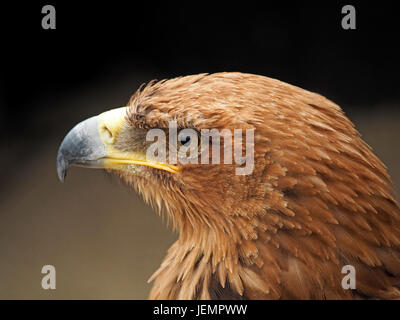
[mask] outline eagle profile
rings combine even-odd
[[[400,299],[400,211],[393,194],[390,178],[382,162],[376,157],[338,105],[319,95],[268,77],[239,73],[216,73],[195,75],[149,83],[134,94],[126,107],[112,110],[84,121],[71,130],[62,143],[57,158],[57,171],[62,181],[70,164],[101,168],[114,173],[139,192],[156,210],[169,218],[179,233],[179,239],[173,244],[161,265],[151,278],[154,283],[149,299]],[[199,132],[203,129],[254,129],[254,169],[249,175],[235,174],[236,164],[171,163],[149,160],[145,155],[150,143],[145,137],[150,129],[167,130],[170,121],[175,121],[179,130],[190,128]],[[342,267],[351,265],[355,271],[355,288],[344,289]]]

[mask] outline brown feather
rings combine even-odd
[[[279,81],[261,76],[237,73],[220,73],[209,75],[203,74],[155,82],[141,88],[132,96],[127,117],[131,126],[146,128],[168,128],[168,120],[177,119],[179,128],[255,129],[255,168],[253,174],[246,176],[235,175],[235,165],[182,165],[181,172],[175,175],[153,174],[153,180],[140,177],[128,181],[158,210],[170,217],[180,234],[180,238],[171,248],[161,266],[151,278],[155,280],[150,299],[207,299],[211,298],[254,299],[322,299],[399,298],[400,294],[395,285],[400,282],[400,210],[394,198],[389,177],[384,166],[363,141],[354,126],[337,105],[322,96]],[[348,264],[353,265],[357,271],[356,290],[345,290],[341,287],[342,267]]]

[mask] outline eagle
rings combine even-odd
[[[268,77],[237,72],[223,72],[211,74],[199,74],[152,82],[140,87],[124,107],[113,109],[79,123],[64,138],[57,155],[57,170],[59,178],[64,181],[67,169],[72,165],[104,169],[114,174],[136,191],[158,212],[168,218],[180,236],[170,248],[161,265],[148,281],[154,281],[149,299],[400,299],[400,210],[394,195],[392,183],[385,166],[372,151],[338,105],[320,95]],[[148,148],[155,143],[146,138],[151,130],[166,132],[164,143],[173,149],[168,137],[170,123],[175,123],[177,132],[190,129],[200,135],[203,129],[253,131],[253,168],[249,174],[238,174],[236,169],[244,164],[190,161],[172,163],[166,158],[148,156]],[[196,157],[200,157],[205,146],[220,145],[221,155],[229,145],[220,140],[215,143],[211,140],[199,144]],[[346,267],[354,271],[354,287],[343,286]],[[177,139],[176,148],[184,146],[194,137]],[[245,142],[237,150],[244,152]]]

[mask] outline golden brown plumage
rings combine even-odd
[[[319,95],[267,77],[238,73],[220,73],[211,75],[201,74],[152,83],[137,91],[130,101],[126,120],[128,128],[168,128],[168,120],[176,119],[180,128],[255,129],[255,163],[252,175],[235,175],[235,165],[179,164],[181,171],[174,174],[142,165],[134,175],[124,171],[113,170],[143,195],[144,199],[171,219],[180,236],[170,249],[159,269],[153,275],[154,285],[150,295],[150,299],[319,299],[400,298],[400,291],[396,288],[400,279],[400,211],[392,192],[391,182],[383,164],[363,141],[351,122],[336,104]],[[356,270],[356,290],[343,290],[341,283],[344,276],[341,272],[343,265],[353,265]],[[119,143],[129,149],[129,139],[126,135]]]

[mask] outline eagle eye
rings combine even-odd
[[[180,131],[177,138],[178,145],[177,146],[179,152],[183,152],[184,156],[195,157],[197,157],[201,152],[201,144],[202,146],[200,133],[196,130],[192,128],[185,128]],[[182,149],[180,148],[183,147]]]
[[[189,136],[182,136],[184,137],[179,137],[178,141],[179,141],[180,144],[185,146],[189,146],[191,141],[191,137]]]

